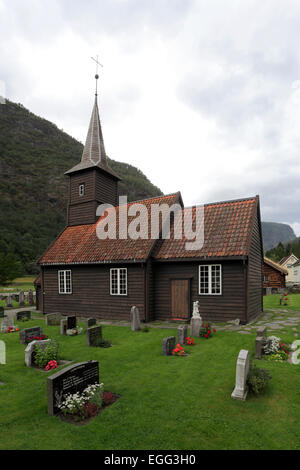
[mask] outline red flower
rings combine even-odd
[[[217,330],[213,329],[213,332],[216,333],[216,331]]]

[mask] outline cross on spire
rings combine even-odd
[[[98,70],[98,66],[104,67],[103,66],[98,60],[98,56],[97,54],[96,58],[92,57],[90,58],[96,62],[96,72],[95,76],[96,82],[96,90],[95,94],[97,97],[97,80],[99,79]]]

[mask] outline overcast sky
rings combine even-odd
[[[99,102],[106,152],[111,158],[138,166],[165,194],[181,190],[185,205],[218,201],[260,195],[263,220],[289,223],[300,236],[300,49],[299,42],[300,20],[300,0],[165,0],[0,0],[0,79],[7,98],[20,103],[33,112],[49,120],[82,142],[85,140],[94,98],[94,84],[95,64],[90,57],[99,54],[99,60],[104,66],[100,71]]]

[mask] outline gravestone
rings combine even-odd
[[[25,350],[25,363],[27,367],[31,367],[33,364],[33,354],[35,349],[35,345],[37,344],[41,345],[43,349],[44,349],[51,340],[49,339],[44,340],[38,341],[39,340],[34,340],[28,344]]]
[[[6,346],[4,341],[0,340],[0,364],[5,365],[6,363]]]
[[[86,327],[89,328],[96,325],[97,321],[96,318],[88,318],[86,321]]]
[[[137,331],[141,329],[140,324],[139,309],[135,306],[134,305],[131,309],[130,317],[131,323],[131,330],[133,331]]]
[[[67,316],[67,329],[72,329],[76,328],[77,323],[76,316],[74,315],[70,316]]]
[[[25,330],[20,331],[20,344],[26,344],[29,337],[41,336],[43,334],[42,329],[42,328],[37,326],[35,327],[29,328],[23,329]]]
[[[61,319],[60,324],[60,334],[62,335],[66,335],[67,325],[67,319]]]
[[[255,342],[255,359],[262,359],[263,349],[265,342],[264,338],[261,336],[257,336]]]
[[[30,289],[28,293],[28,301],[29,305],[34,305],[34,302],[33,291]]]
[[[5,297],[6,307],[8,308],[12,307],[12,299],[11,294],[8,294],[6,298]]]
[[[191,337],[200,337],[200,330],[202,322],[201,318],[193,317],[192,316],[190,325],[191,329]]]
[[[1,326],[1,332],[6,332],[6,331],[10,326],[14,326],[14,323],[12,319],[7,316],[6,316],[2,319]]]
[[[266,339],[267,337],[267,328],[266,326],[262,326],[258,328],[257,329],[257,337],[261,336]]]
[[[266,290],[266,295],[272,295],[272,287],[267,287]]]
[[[265,344],[267,336],[267,328],[266,326],[262,326],[258,328],[257,329],[257,335],[255,341],[255,358],[260,360],[263,354],[263,348]]]
[[[171,336],[171,337],[164,338],[162,344],[162,354],[165,355],[172,355],[172,351],[173,351],[175,347],[175,343],[176,339],[175,336]]]
[[[250,354],[248,350],[240,350],[240,352],[237,360],[236,369],[236,381],[234,390],[232,393],[231,397],[237,399],[245,401],[248,391],[247,383],[247,379],[249,371],[250,365]]]
[[[4,307],[0,306],[0,318],[3,318],[5,316],[4,313]]]
[[[47,378],[47,388],[48,410],[48,414],[53,415],[58,414],[60,411],[59,405],[63,402],[65,394],[73,394],[77,392],[81,393],[84,389],[90,385],[99,383],[99,365],[98,361],[91,360],[93,361],[82,362],[67,367]]]
[[[178,342],[182,347],[185,343],[186,345],[186,339],[188,335],[188,326],[186,325],[181,325],[180,327],[179,325],[177,332],[178,330]]]
[[[19,294],[19,306],[21,307],[25,305],[24,291],[21,291]]]
[[[102,340],[102,326],[94,326],[86,329],[86,342],[87,346],[95,347],[100,345],[99,344]]]
[[[29,320],[31,319],[31,311],[20,311],[22,312],[17,312],[16,316],[16,320],[18,321],[22,321],[25,317],[26,318]]]
[[[62,317],[61,313],[57,313],[59,312],[55,313],[46,314],[45,317],[46,326],[55,326],[60,325],[60,324]]]

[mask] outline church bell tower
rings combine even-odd
[[[97,81],[99,77],[96,73],[96,87],[95,100],[90,121],[87,137],[82,155],[81,162],[65,173],[69,178],[69,198],[67,220],[68,226],[90,224],[97,222],[96,210],[99,205],[105,203],[116,205],[118,204],[118,182],[120,179],[116,173],[108,166],[101,126],[97,98]]]

